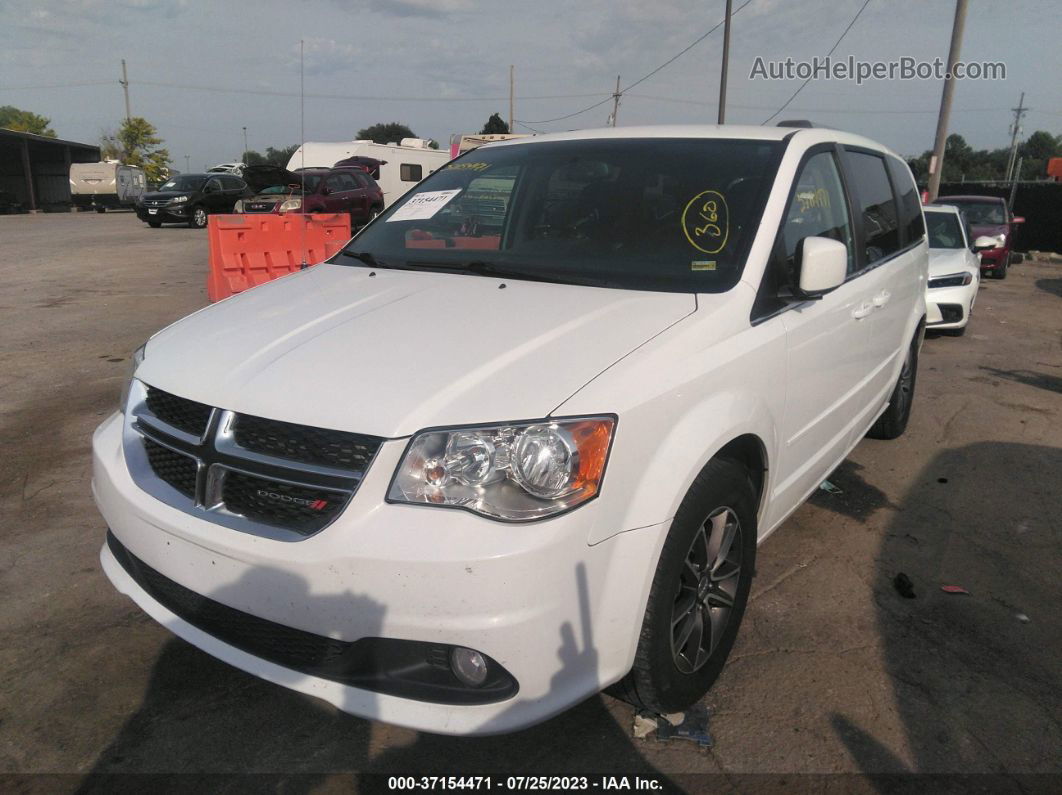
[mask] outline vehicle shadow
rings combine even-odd
[[[255,678],[204,653],[176,637],[165,643],[155,663],[142,702],[100,754],[77,790],[82,793],[143,792],[146,788],[196,792],[221,789],[283,790],[286,794],[319,791],[334,783],[364,791],[385,789],[386,775],[584,775],[592,772],[653,778],[667,791],[677,788],[642,757],[629,733],[617,723],[601,695],[594,696],[547,722],[514,734],[479,737],[453,737],[411,731],[354,717],[321,701]],[[274,594],[279,601],[307,602],[317,614],[337,616],[337,626],[350,626],[338,618],[359,611],[363,635],[383,635],[385,608],[367,596],[348,593],[324,596],[312,595],[304,581],[282,570],[257,568],[238,583],[210,595],[212,600],[237,607],[249,590]],[[580,566],[575,573],[581,626],[560,625],[556,653],[561,665],[551,681],[550,693],[585,665],[597,667],[598,653],[593,641],[586,571]],[[358,703],[368,713],[378,712],[372,695],[359,690]],[[519,693],[509,709],[529,706]],[[482,729],[488,731],[505,721],[504,713]],[[302,677],[291,671],[291,682]]]
[[[833,493],[821,488],[817,489],[808,500],[813,505],[863,522],[881,508],[896,508],[883,491],[865,480],[860,473],[864,468],[850,459],[846,459],[828,476],[827,481],[841,491]]]
[[[1062,394],[1062,378],[1047,374],[1026,370],[1005,370],[981,365],[979,369],[987,372],[997,377],[1056,393]]]
[[[1039,289],[1054,295],[1058,297],[1062,297],[1062,278],[1044,278],[1036,280],[1035,286]]]
[[[1057,488],[1057,473],[1062,471],[1062,448],[1006,443],[981,443],[940,453],[921,472],[883,536],[877,559],[873,595],[885,666],[896,715],[883,714],[881,725],[859,725],[842,713],[831,715],[832,726],[864,774],[875,776],[916,773],[943,775],[932,787],[936,791],[969,791],[974,783],[985,791],[1027,791],[1022,776],[1041,774],[1036,781],[1041,788],[1050,774],[1057,778],[1062,760],[1062,669],[1056,664],[1062,655],[1062,591],[1057,566],[1059,543],[1062,539],[1062,495]],[[903,598],[892,586],[893,577],[902,572],[913,582],[914,599]],[[944,585],[961,585],[969,594],[943,592]],[[880,788],[892,791],[895,780],[879,779]],[[979,775],[976,782],[957,774]]]

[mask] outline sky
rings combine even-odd
[[[300,142],[300,39],[303,53],[305,140],[351,141],[358,130],[376,122],[399,121],[445,145],[452,133],[478,132],[492,111],[508,116],[509,65],[515,68],[516,118],[543,132],[605,126],[618,74],[624,89],[662,65],[722,20],[726,0],[286,0],[224,0],[0,0],[0,102],[48,116],[59,138],[96,143],[102,131],[116,128],[124,116],[120,59],[127,61],[132,113],[155,123],[177,169],[196,169],[237,158],[243,150],[243,126],[251,150]],[[1012,109],[1025,91],[1024,135],[1039,129],[1062,134],[1062,0],[970,0],[961,57],[1006,63],[1006,80],[957,81],[950,127],[977,149],[1008,146]],[[801,60],[827,54],[865,0],[748,0],[734,0],[726,122],[758,125],[777,110],[803,81],[749,79],[756,58]],[[907,156],[932,148],[942,84],[941,79],[867,82],[812,80],[778,118],[800,118],[866,135]],[[664,69],[623,93],[618,125],[716,122],[722,43],[721,27]],[[953,0],[871,0],[833,54],[835,59],[889,60],[905,56],[946,59],[955,7]],[[605,104],[567,119],[548,122],[601,101]]]

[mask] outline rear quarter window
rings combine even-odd
[[[870,265],[897,252],[900,248],[900,228],[896,203],[886,169],[884,156],[856,151],[846,150],[847,169],[852,183],[857,220],[862,226],[864,234],[865,264]]]
[[[907,245],[919,242],[925,237],[925,224],[920,200],[917,188],[910,170],[906,164],[897,158],[889,157],[887,162],[893,184],[899,199],[900,225],[905,234],[905,241]]]

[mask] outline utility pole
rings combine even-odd
[[[1020,174],[1023,162],[1023,156],[1018,158],[1016,167],[1013,179],[1011,183],[1011,189],[1008,204],[1009,209],[1013,212],[1017,188],[1017,184],[1020,179]]]
[[[1018,138],[1021,133],[1021,120],[1023,116],[1030,109],[1023,106],[1024,96],[1024,92],[1020,94],[1019,106],[1011,109],[1015,115],[1011,130],[1012,136],[1010,147],[1010,152],[1006,172],[1006,179],[1010,181],[1014,167],[1017,149],[1017,142]]]
[[[241,155],[240,161],[242,161],[248,151],[247,132],[247,126],[242,126],[244,144],[243,155]]]
[[[725,123],[725,111],[730,37],[732,9],[732,0],[726,0],[725,18],[722,59],[718,113],[718,118],[717,123],[721,125]]]
[[[947,65],[948,74],[945,78],[939,113],[933,154],[930,161],[928,191],[928,201],[931,202],[937,198],[943,167],[949,119],[954,89],[953,71],[959,56],[967,7],[967,0],[956,0],[956,8]]]
[[[621,93],[620,92],[620,77],[618,74],[616,84],[616,89],[613,95],[614,105],[612,113],[609,120],[612,127],[616,127],[617,123],[618,110]]]
[[[128,83],[126,68],[126,63],[125,59],[121,59],[122,73],[122,80],[119,81],[123,88],[124,93],[126,117],[126,121],[129,122],[131,117]]]
[[[514,117],[514,66],[510,64],[509,77],[509,112],[508,121],[509,133],[513,133]]]

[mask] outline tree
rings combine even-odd
[[[358,140],[371,140],[376,143],[383,144],[400,142],[404,138],[414,138],[418,136],[405,124],[397,122],[388,123],[378,123],[358,131],[357,136]]]
[[[117,159],[128,165],[138,166],[144,169],[148,182],[163,182],[170,174],[169,164],[170,158],[168,150],[160,146],[164,142],[157,134],[157,129],[142,117],[133,117],[123,122],[117,133],[104,132],[101,136],[101,156],[105,159]]]
[[[267,147],[265,155],[253,150],[249,150],[243,153],[242,160],[244,164],[249,166],[258,165],[272,165],[285,168],[296,150],[298,149],[298,144],[278,149],[273,147]]]
[[[49,126],[51,119],[11,106],[1,106],[0,111],[0,127],[19,132],[26,132],[48,137],[55,138],[56,134]]]
[[[481,134],[506,134],[510,133],[510,129],[508,125],[500,116],[496,111],[489,118],[481,131]]]

